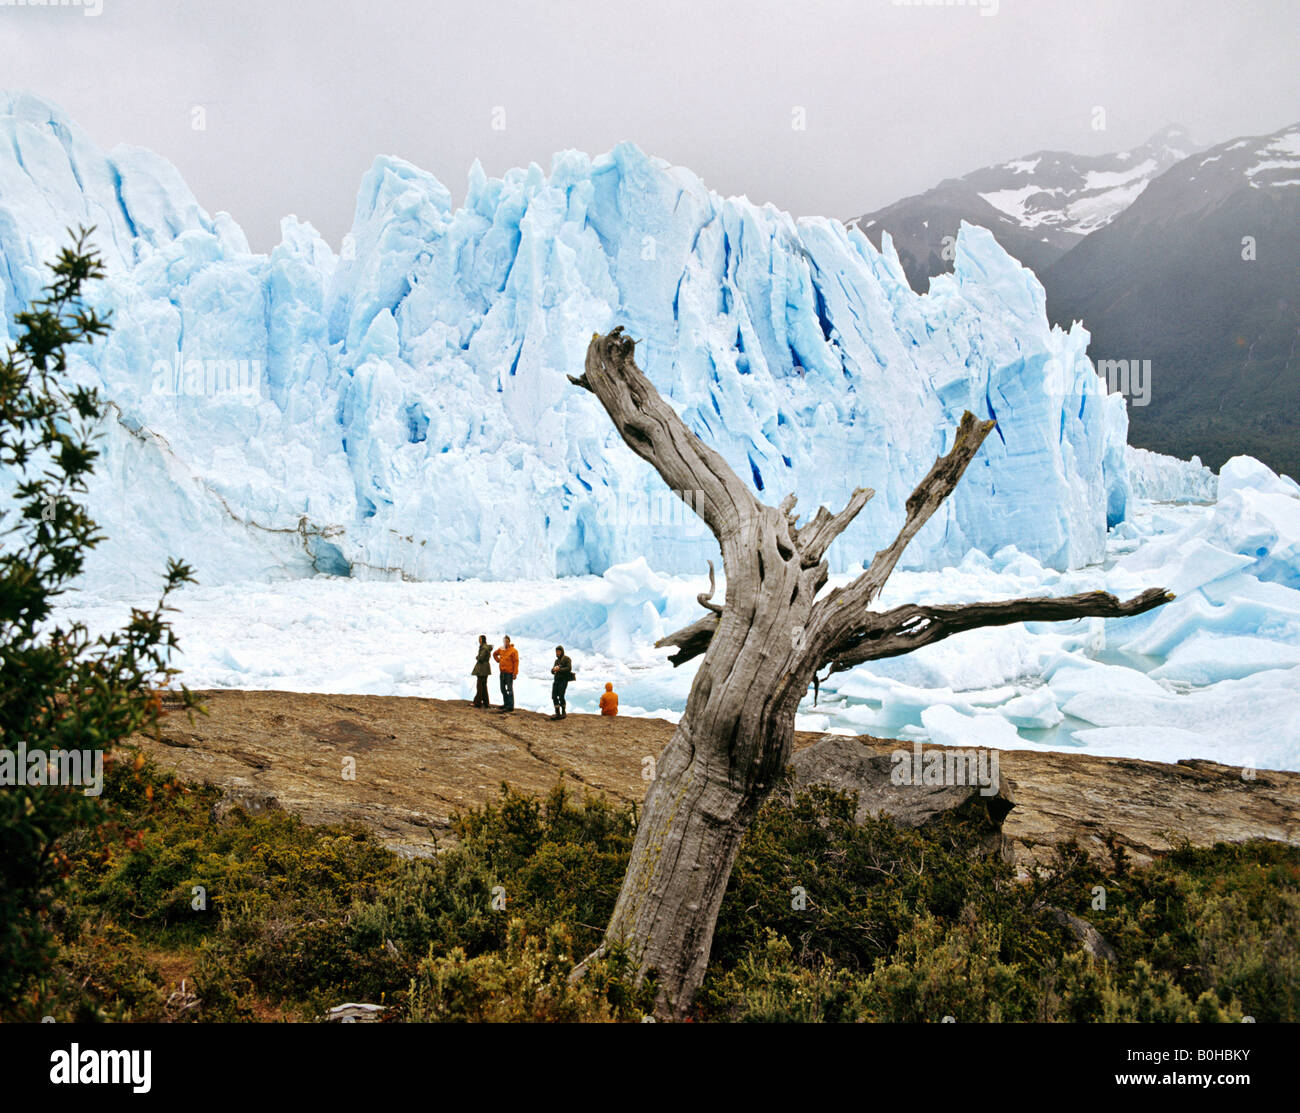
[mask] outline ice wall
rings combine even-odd
[[[842,506],[855,485],[873,486],[877,496],[830,553],[836,571],[868,558],[897,531],[906,494],[942,452],[964,408],[999,422],[956,494],[913,543],[908,562],[932,567],[1011,544],[1055,569],[1101,560],[1107,527],[1124,519],[1130,494],[1123,398],[1108,395],[1086,357],[1087,331],[1048,328],[1041,285],[981,228],[962,226],[953,274],[934,278],[926,295],[911,291],[889,241],[879,253],[857,229],[713,194],[694,176],[624,144],[597,160],[571,151],[556,156],[549,176],[536,166],[489,180],[475,164],[463,206],[431,175],[394,157],[379,157],[361,182],[353,228],[337,257],[310,226],[288,217],[271,255],[253,255],[229,216],[208,217],[166,161],[136,149],[102,154],[56,107],[22,96],[0,98],[0,288],[7,316],[35,292],[68,224],[93,223],[112,274],[93,294],[116,327],[76,368],[113,400],[91,507],[112,540],[90,564],[91,583],[133,588],[156,578],[162,551],[191,560],[207,583],[323,572],[422,579],[593,574],[639,556],[661,572],[698,571],[716,549],[704,529],[620,441],[596,401],[565,378],[580,370],[591,333],[622,324],[639,342],[638,361],[687,422],[771,503],[794,490],[802,513]]]
[[[1147,450],[1130,446],[1126,454],[1133,497],[1158,501],[1213,502],[1217,495],[1218,481],[1213,471],[1202,464],[1199,457],[1193,456],[1190,462]]]

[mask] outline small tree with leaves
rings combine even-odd
[[[0,364],[0,462],[9,480],[0,510],[0,751],[12,775],[0,790],[0,1007],[8,1013],[48,965],[54,945],[46,914],[65,870],[58,841],[73,829],[106,819],[103,802],[77,785],[39,783],[50,778],[37,770],[64,749],[103,753],[137,731],[155,726],[161,705],[155,690],[176,674],[167,661],[177,642],[164,616],[168,595],[193,576],[185,564],[169,562],[160,603],[150,611],[134,609],[122,631],[92,639],[83,625],[52,622],[52,606],[82,571],[86,553],[103,538],[79,501],[98,454],[91,444],[93,423],[100,417],[100,400],[94,388],[65,385],[69,349],[104,335],[109,325],[82,303],[86,285],[103,276],[101,260],[89,246],[90,230],[82,229],[53,265],[53,280],[38,300],[15,316],[17,336]],[[183,686],[179,697],[186,708],[198,706]],[[28,758],[19,766],[20,743]]]

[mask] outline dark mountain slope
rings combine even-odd
[[[1151,360],[1149,405],[1130,405],[1131,443],[1185,457],[1194,453],[1215,469],[1232,454],[1251,453],[1283,473],[1300,474],[1300,124],[1269,135],[1233,140],[1182,161],[1151,183],[1130,207],[1039,274],[1047,291],[1049,317],[1064,326],[1080,318],[1091,332],[1093,360]]]

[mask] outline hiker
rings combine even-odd
[[[618,712],[618,697],[613,688],[612,682],[607,682],[605,686],[605,691],[601,696],[599,702],[601,716],[617,716]]]
[[[493,647],[488,643],[485,635],[480,635],[477,651],[477,659],[471,673],[476,679],[476,692],[473,702],[474,708],[491,708],[488,688],[488,679],[491,673],[491,655]]]
[[[553,675],[552,696],[555,711],[550,719],[559,720],[567,717],[565,694],[568,683],[575,678],[572,668],[571,659],[564,653],[564,646],[556,646],[556,662],[551,671]]]
[[[511,713],[514,709],[514,697],[513,684],[519,670],[519,657],[517,649],[513,646],[508,635],[503,638],[503,646],[492,653],[492,658],[498,663],[500,683],[503,705],[498,713]]]

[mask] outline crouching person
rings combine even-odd
[[[604,691],[599,700],[600,712],[602,716],[618,716],[618,695],[614,692],[612,682],[607,682]]]

